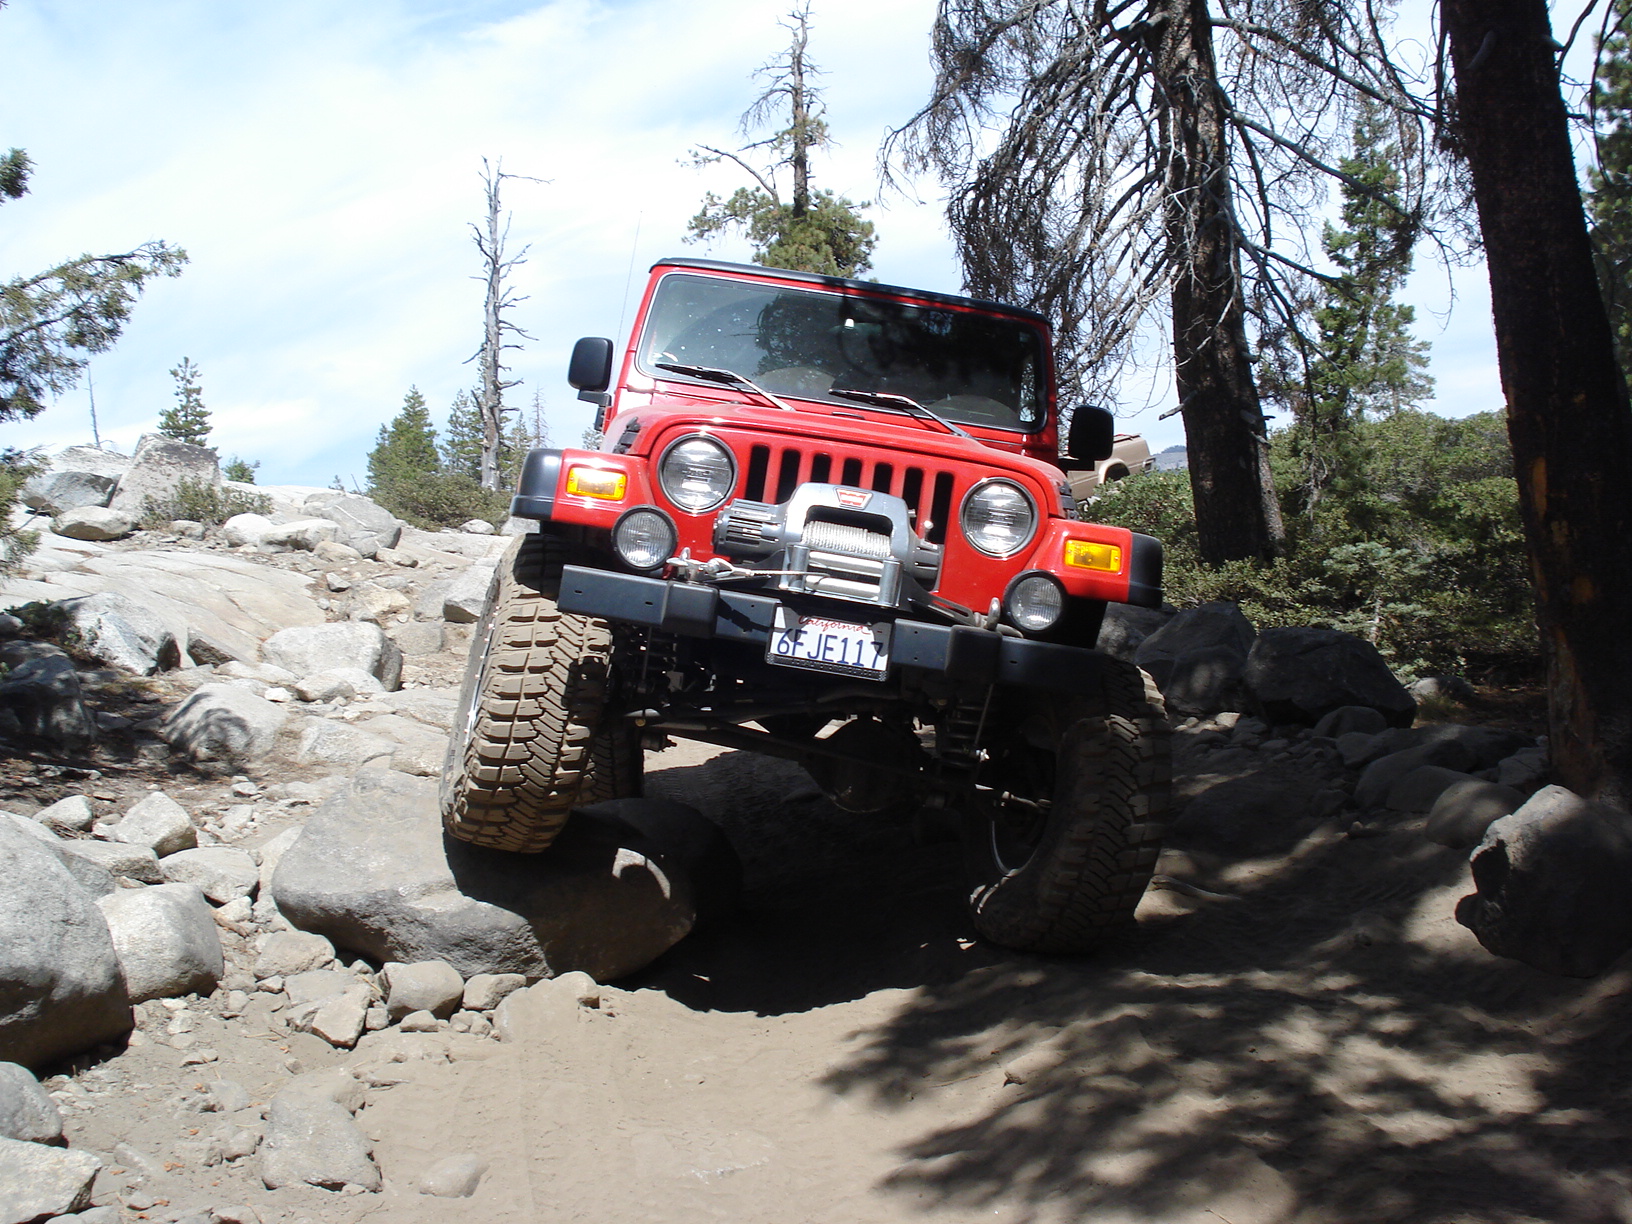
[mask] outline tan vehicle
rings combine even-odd
[[[1114,436],[1112,456],[1097,462],[1093,468],[1071,472],[1069,478],[1073,497],[1079,502],[1086,501],[1096,495],[1102,486],[1148,470],[1154,465],[1148,444],[1142,436],[1134,434],[1118,434]]]

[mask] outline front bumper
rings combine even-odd
[[[567,565],[562,574],[558,607],[563,611],[637,625],[689,637],[767,646],[776,609],[781,601],[776,598],[708,586]],[[1094,650],[1018,638],[966,626],[951,626],[898,618],[894,622],[891,646],[891,670],[910,669],[939,674],[954,682],[979,685],[998,684],[1065,692],[1091,691],[1108,658]]]

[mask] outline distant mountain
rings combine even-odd
[[[1157,470],[1173,470],[1184,469],[1188,467],[1187,452],[1187,447],[1183,445],[1178,445],[1167,448],[1153,456],[1153,468]]]

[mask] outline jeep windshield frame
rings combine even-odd
[[[659,367],[659,362],[725,369],[745,375],[774,395],[854,409],[857,401],[830,394],[835,389],[903,395],[958,424],[1022,433],[1040,432],[1048,423],[1047,347],[1041,327],[1025,319],[947,302],[915,302],[879,295],[677,270],[663,275],[654,288],[635,353],[636,368],[653,378],[694,380]]]

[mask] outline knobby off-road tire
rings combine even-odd
[[[1074,954],[1091,950],[1127,926],[1153,872],[1165,828],[1171,788],[1170,732],[1159,691],[1134,665],[1108,660],[1098,692],[1083,695],[1041,694],[1030,700],[1012,730],[994,747],[989,781],[1029,798],[1053,800],[1046,814],[1008,807],[972,810],[966,822],[966,854],[972,879],[970,907],[977,932],[994,943],[1025,951]]]
[[[556,600],[567,548],[550,534],[537,532],[517,537],[500,561],[473,639],[441,784],[441,804],[445,830],[455,838],[481,846],[515,852],[539,852],[551,845],[573,807],[639,794],[643,766],[638,732],[608,706],[612,685],[612,637],[605,621],[560,612]]]

